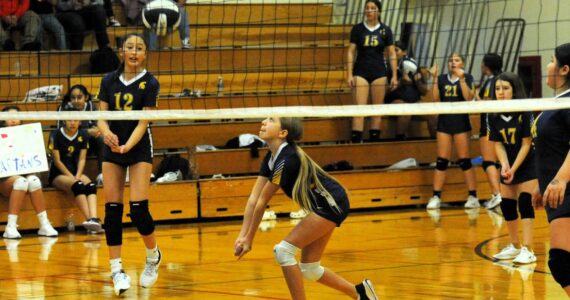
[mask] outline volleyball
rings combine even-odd
[[[142,14],[142,20],[145,27],[154,31],[160,36],[164,36],[168,32],[177,29],[181,20],[179,8],[177,4],[170,0],[153,0],[144,7]]]
[[[411,58],[406,58],[401,61],[400,65],[401,71],[402,69],[403,74],[408,74],[409,76],[410,72],[412,75],[416,73],[418,69],[418,66],[415,60]]]

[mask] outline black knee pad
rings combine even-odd
[[[105,215],[104,226],[107,244],[109,246],[117,246],[122,245],[122,223],[123,207],[124,207],[122,203],[105,203]]]
[[[496,166],[495,162],[491,161],[483,161],[482,163],[482,167],[485,172],[489,167],[493,166],[497,167]]]
[[[521,219],[534,219],[535,215],[534,210],[532,204],[532,198],[531,194],[524,192],[519,195],[519,199],[518,204]]]
[[[548,264],[550,268],[551,273],[555,280],[564,288],[570,285],[570,252],[565,250],[556,248],[549,249],[549,257]]]
[[[153,219],[148,209],[148,200],[144,200],[140,201],[130,201],[130,216],[132,223],[136,226],[138,230],[141,235],[145,236],[149,235],[153,233],[155,228]]]
[[[467,158],[462,158],[457,161],[457,163],[463,171],[466,171],[471,169],[472,167],[471,159]]]
[[[88,195],[96,194],[97,192],[97,186],[92,182],[86,185],[85,186],[85,194]]]
[[[436,164],[436,169],[440,171],[444,171],[448,168],[449,162],[449,160],[441,157],[437,157]]]
[[[513,199],[503,198],[502,197],[502,201],[500,204],[501,209],[505,220],[508,221],[513,221],[518,219],[517,205],[517,201]]]
[[[71,191],[72,191],[75,197],[76,197],[80,195],[84,195],[86,194],[85,189],[85,185],[80,181],[76,181],[71,187]]]

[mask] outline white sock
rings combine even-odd
[[[49,219],[48,218],[47,213],[45,210],[37,214],[38,219],[41,225],[41,226],[50,225]]]
[[[114,274],[120,272],[122,269],[122,260],[121,258],[118,258],[114,259],[110,259],[111,273]]]
[[[7,219],[7,226],[17,227],[17,223],[18,215],[12,214],[8,214]]]
[[[158,260],[159,256],[158,247],[156,244],[155,248],[151,249],[146,248],[146,254],[147,258],[155,260]]]

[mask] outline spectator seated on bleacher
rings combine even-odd
[[[22,32],[21,44],[20,51],[35,51],[40,50],[41,46],[38,38],[41,26],[41,20],[39,16],[29,9],[30,5],[30,0],[0,0],[0,49],[6,51],[12,51],[16,50],[16,46],[14,42],[10,37],[11,30],[18,30]]]
[[[93,30],[95,33],[96,41],[99,49],[104,49],[109,47],[109,38],[106,29],[106,16],[103,4],[103,0],[58,0],[56,16],[65,29],[69,42],[69,48],[72,50],[82,50],[85,35],[88,30]]]
[[[62,25],[55,16],[55,6],[59,0],[30,0],[30,10],[36,13],[41,19],[42,24],[42,28],[40,31],[40,40],[42,43],[43,49],[48,49],[44,42],[44,32],[50,33],[53,37],[55,42],[54,48],[58,50],[63,50],[67,49],[66,42],[66,38],[65,31]]]

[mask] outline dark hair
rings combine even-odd
[[[497,75],[501,73],[502,73],[503,62],[501,56],[495,53],[487,53],[483,58],[483,64],[491,70],[492,74],[496,76]]]
[[[131,37],[139,37],[143,42],[148,52],[148,44],[145,38],[142,34],[136,32],[132,32],[127,34],[122,38],[120,40],[118,48],[123,48],[125,42]],[[125,68],[125,64],[124,59],[123,60],[116,71],[114,71],[115,79],[118,79],[122,73],[123,73]]]
[[[382,2],[379,0],[367,0],[365,3],[365,7],[368,3],[372,3],[376,5],[379,11],[383,10],[382,9]]]
[[[555,48],[555,55],[557,62],[558,66],[556,67],[561,68],[566,65],[570,67],[570,43],[567,43],[560,45]],[[570,71],[566,76],[566,81],[563,86],[568,86],[570,81]]]
[[[500,74],[495,78],[493,88],[495,88],[495,85],[498,80],[509,82],[513,90],[513,99],[523,99],[527,98],[527,96],[525,88],[523,83],[521,79],[516,73],[509,72],[505,72]]]
[[[2,110],[2,112],[6,112],[12,110],[21,111],[21,110],[18,106],[12,105],[8,106],[5,106]],[[0,128],[5,127],[6,127],[6,123],[5,120],[0,120]]]
[[[402,41],[396,41],[395,43],[395,47],[399,48],[403,51],[406,51],[407,53],[407,48],[406,44]]]
[[[86,99],[86,103],[87,102],[91,101],[91,95],[85,86],[81,84],[77,84],[73,86],[72,86],[64,96],[63,99],[61,106],[62,110],[66,108],[70,104],[71,100],[71,95],[72,91],[76,89],[80,90],[81,93],[85,95]]]

